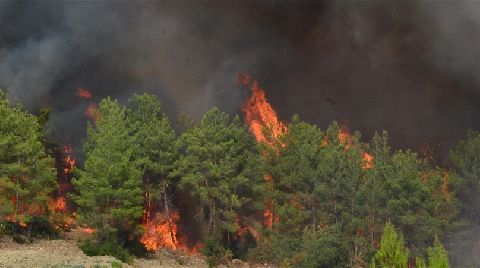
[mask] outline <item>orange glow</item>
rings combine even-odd
[[[78,88],[76,95],[77,97],[81,99],[90,100],[90,101],[85,112],[85,115],[89,118],[95,123],[100,119],[101,115],[99,111],[96,103],[92,101],[92,97],[93,97],[92,93],[88,90],[84,88]]]
[[[91,99],[92,97],[92,93],[86,89],[82,88],[78,88],[76,95],[78,98],[85,99]]]
[[[449,173],[448,171],[444,171],[442,178],[441,191],[446,200],[450,200],[452,195],[448,187],[449,183]]]
[[[352,135],[348,132],[347,128],[343,127],[339,131],[338,137],[341,144],[345,145],[345,149],[349,149],[350,147],[354,145],[354,139]],[[363,161],[362,166],[363,169],[370,169],[374,167],[374,156],[366,152],[362,152],[362,157]],[[328,144],[328,141],[326,141],[325,144]]]
[[[374,167],[374,165],[373,161],[374,157],[370,154],[366,152],[364,152],[363,155],[363,163],[362,167],[365,169],[370,169]]]
[[[237,214],[236,216],[235,223],[236,223],[237,235],[241,237],[242,237],[248,232],[248,228],[246,227],[242,227],[240,220],[240,218]]]
[[[67,202],[65,197],[60,197],[56,199],[54,210],[58,212],[66,212],[67,208]]]
[[[63,153],[65,156],[63,160],[63,162],[64,170],[63,168],[64,176],[69,175],[73,172],[72,171],[76,164],[76,160],[74,159],[72,155],[73,151],[71,146],[70,144],[66,144],[63,148]]]
[[[95,231],[96,230],[88,227],[77,227],[78,230],[85,233],[89,234],[93,234]]]
[[[344,127],[345,128],[341,128],[339,131],[338,137],[341,144],[342,144],[346,147],[344,148],[348,148],[353,145],[353,139],[352,135],[348,132],[348,129]]]
[[[89,104],[85,112],[86,117],[87,116],[95,123],[100,119],[101,115],[96,104],[92,102],[92,103]]]

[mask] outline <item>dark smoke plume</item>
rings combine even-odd
[[[257,78],[282,118],[287,121],[293,113],[298,113],[305,120],[325,128],[333,119],[347,124],[350,129],[359,129],[368,138],[377,130],[388,129],[393,147],[417,149],[420,143],[430,144],[443,160],[447,159],[447,153],[469,128],[480,128],[480,35],[480,2],[363,2],[264,2],[180,1],[176,2],[124,1],[46,2],[0,1],[0,86],[34,112],[45,106],[53,107],[54,140],[59,143],[71,142],[76,152],[80,151],[80,139],[85,133],[85,103],[74,97],[78,86],[91,90],[96,100],[110,96],[124,101],[135,92],[152,92],[159,95],[169,115],[174,118],[181,113],[188,113],[197,119],[214,104],[231,113],[239,113],[241,103],[249,93],[235,84],[236,74],[248,71]]]
[[[480,3],[350,2],[190,2],[129,2],[39,2],[1,1],[0,9],[0,87],[7,90],[33,112],[44,106],[51,106],[54,110],[52,122],[55,126],[54,138],[60,141],[71,139],[78,147],[85,125],[84,109],[86,104],[76,99],[74,95],[78,87],[90,88],[97,100],[108,95],[125,101],[132,93],[148,91],[159,95],[168,113],[174,118],[180,113],[187,113],[197,118],[214,104],[231,113],[238,113],[240,105],[248,93],[235,85],[235,75],[240,72],[249,72],[259,79],[273,105],[286,121],[295,112],[306,120],[324,127],[334,119],[347,124],[350,129],[359,129],[368,138],[377,130],[388,129],[395,147],[417,148],[423,142],[437,146],[442,158],[468,128],[478,128],[480,123],[476,116],[479,111],[479,80],[480,10]]]

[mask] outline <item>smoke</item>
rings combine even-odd
[[[33,112],[46,105],[53,108],[54,137],[58,142],[71,141],[76,152],[87,121],[83,114],[86,103],[74,98],[77,87],[84,87],[92,91],[96,101],[108,95],[123,101],[133,94],[147,91],[159,95],[167,111],[173,119],[180,113],[187,113],[197,119],[214,104],[229,113],[239,113],[241,104],[250,92],[237,86],[234,79],[239,72],[249,72],[257,78],[282,118],[287,121],[293,113],[324,128],[334,119],[347,124],[350,129],[359,129],[367,139],[377,130],[388,129],[395,148],[417,148],[420,142],[430,143],[443,159],[458,139],[464,136],[467,128],[479,128],[480,122],[475,115],[479,112],[478,71],[479,17],[480,3],[355,2],[202,2],[36,2],[30,3],[1,1],[0,9],[0,88],[6,89]]]
[[[448,152],[469,128],[479,129],[480,95],[480,2],[383,2],[379,1],[365,2],[342,1],[332,2],[195,2],[187,1],[165,2],[144,1],[136,2],[124,1],[50,2],[0,1],[0,88],[7,90],[33,112],[44,106],[52,107],[53,138],[58,142],[71,142],[76,153],[81,151],[80,140],[85,132],[86,117],[84,113],[87,103],[76,98],[75,92],[79,86],[92,90],[96,102],[107,95],[124,101],[134,93],[151,92],[158,95],[171,118],[185,112],[198,120],[213,104],[232,114],[240,112],[240,106],[250,92],[238,87],[234,81],[239,72],[249,72],[259,80],[273,106],[278,110],[280,117],[287,121],[293,113],[298,113],[305,120],[325,128],[333,119],[345,123],[351,130],[359,129],[367,139],[377,130],[388,129],[394,148],[418,148],[419,143],[428,142],[444,161]]]

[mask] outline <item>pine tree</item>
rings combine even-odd
[[[475,222],[480,222],[480,140],[480,132],[471,130],[469,130],[466,139],[459,141],[455,149],[450,152],[450,156],[454,173],[453,174],[455,189],[461,202],[462,215]]]
[[[408,263],[409,253],[408,249],[404,246],[404,240],[402,234],[397,233],[393,225],[389,222],[387,222],[384,228],[383,233],[381,238],[380,247],[373,258],[372,262],[369,267],[395,268],[404,268],[408,267]]]
[[[199,201],[202,211],[206,213],[207,223],[207,234],[218,240],[224,233],[230,234],[235,233],[238,226],[236,220],[241,213],[247,213],[252,210],[263,184],[263,178],[258,169],[259,159],[253,138],[247,131],[246,127],[242,126],[238,117],[230,120],[228,115],[214,108],[205,114],[199,126],[194,127],[182,135],[180,139],[181,148],[184,154],[179,160],[174,174],[180,177],[180,185],[182,189],[186,190]]]
[[[52,200],[50,195],[56,186],[55,177],[54,162],[52,158],[46,155],[43,140],[42,130],[37,117],[24,111],[20,105],[12,106],[7,99],[5,94],[0,90],[0,216],[1,220],[5,219],[19,223],[31,227],[30,223],[36,218],[47,215],[49,211],[48,205]]]
[[[101,101],[98,109],[101,116],[95,125],[88,124],[87,137],[84,144],[86,159],[83,169],[78,171],[78,177],[72,181],[77,193],[73,195],[73,199],[78,205],[77,215],[80,222],[88,225],[93,228],[97,229],[97,236],[101,236],[104,229],[116,234],[120,244],[126,243],[127,235],[131,234],[135,235],[139,230],[139,224],[143,209],[142,205],[143,195],[142,190],[141,171],[138,164],[134,159],[134,140],[130,135],[126,123],[125,108],[115,101],[108,98]]]
[[[175,132],[171,126],[168,117],[161,111],[161,104],[156,96],[148,94],[143,95],[134,95],[129,101],[129,108],[127,111],[127,122],[135,143],[137,145],[134,157],[140,161],[143,174],[147,203],[151,203],[153,198],[154,200],[161,203],[164,209],[165,215],[168,219],[170,224],[170,230],[172,230],[172,222],[170,216],[170,205],[169,190],[174,182],[170,174],[173,170],[174,164],[178,157]]]
[[[428,255],[428,263],[429,267],[434,268],[449,268],[450,266],[448,256],[446,251],[438,239],[438,237],[435,237],[434,243],[434,247],[427,249]]]

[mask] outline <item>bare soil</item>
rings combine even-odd
[[[98,256],[90,257],[85,255],[77,246],[77,239],[83,235],[79,230],[74,230],[65,234],[65,238],[56,240],[37,240],[32,243],[26,244],[19,244],[15,242],[9,237],[3,237],[0,241],[0,267],[23,267],[27,268],[46,267],[64,268],[101,267],[112,267],[112,263],[116,262],[124,267],[147,268],[153,267],[166,268],[190,267],[199,268],[204,268],[208,267],[205,257],[201,256],[189,256],[181,253],[164,250],[152,255],[148,258],[137,258],[132,265],[125,264],[111,256]],[[246,263],[239,260],[234,260],[227,265],[223,265],[219,267],[267,267],[265,266]]]

